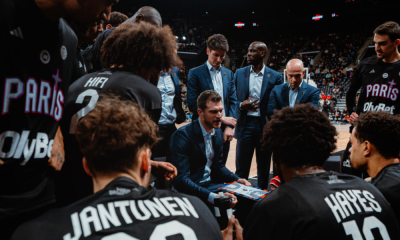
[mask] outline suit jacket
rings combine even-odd
[[[170,72],[172,80],[173,80],[175,88],[175,96],[173,101],[174,107],[176,111],[177,115],[175,122],[175,123],[179,124],[184,122],[186,119],[186,115],[183,109],[182,104],[182,100],[180,87],[179,78],[179,69],[176,67],[174,67]]]
[[[249,97],[249,81],[251,65],[237,70],[234,77],[234,81],[236,86],[237,92],[237,108],[239,111],[235,133],[234,137],[238,139],[241,137],[246,124],[247,115],[248,111],[240,110],[240,103],[244,101]],[[259,109],[263,127],[266,122],[267,110],[270,92],[275,86],[283,83],[282,77],[280,73],[269,68],[265,66],[263,80],[261,88],[260,97],[260,107]]]
[[[280,110],[285,107],[289,106],[289,90],[290,88],[289,83],[286,83],[275,87],[274,88],[271,93],[269,101],[268,110],[268,117],[270,118],[273,114],[275,109]],[[306,103],[310,102],[314,107],[318,108],[319,105],[320,91],[319,89],[310,85],[303,81],[301,86],[297,95],[296,102],[294,103]]]
[[[173,134],[170,140],[170,145],[171,163],[178,169],[178,176],[173,181],[174,187],[180,192],[196,196],[206,202],[211,191],[196,184],[203,179],[205,167],[207,162],[204,137],[203,136],[199,120],[196,120],[180,128]],[[215,129],[215,134],[212,138],[214,154],[213,162],[211,166],[211,181],[217,183],[231,182],[239,179],[240,178],[230,171],[222,164],[223,152],[223,134],[221,129]]]
[[[208,90],[214,90],[212,81],[207,64],[207,62],[199,67],[189,70],[187,86],[187,98],[189,110],[193,113],[192,119],[194,120],[198,118],[197,109],[197,98],[203,91]],[[233,72],[221,66],[221,71],[223,83],[223,95],[224,107],[226,116],[237,118],[236,93],[236,89],[235,85],[233,81]]]

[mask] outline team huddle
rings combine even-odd
[[[337,131],[328,118],[317,109],[321,91],[304,80],[304,65],[300,59],[291,59],[286,66],[287,83],[283,82],[281,74],[264,65],[268,50],[267,45],[259,40],[249,44],[247,56],[248,66],[237,70],[235,74],[221,65],[230,46],[226,37],[221,34],[210,35],[207,41],[208,60],[202,65],[189,71],[187,87],[188,108],[193,115],[191,122],[177,129],[175,125],[185,122],[186,116],[182,103],[178,67],[183,64],[177,53],[176,39],[169,26],[163,25],[161,15],[153,7],[142,7],[130,18],[114,12],[110,21],[111,6],[119,0],[65,0],[2,0],[0,13],[5,25],[1,31],[6,47],[1,48],[1,75],[5,84],[0,84],[1,105],[0,126],[0,239],[103,239],[344,239],[400,239],[400,119],[399,115],[400,55],[400,26],[394,22],[387,22],[374,29],[374,42],[377,55],[363,60],[357,67],[346,96],[352,130],[347,155],[351,166],[342,164],[342,173],[323,170],[324,162],[336,148]],[[268,189],[271,160],[273,158],[274,177],[280,181],[269,195],[261,201],[245,200],[230,193],[217,194],[224,184],[236,181],[246,186],[252,186],[248,180],[254,152],[257,160],[257,188]],[[229,197],[234,213],[222,230],[214,215],[218,199],[223,195]],[[236,153],[236,172],[225,167],[232,139],[237,138]],[[91,40],[93,45],[81,52],[80,45]],[[369,183],[355,174],[353,170],[371,178]],[[105,31],[94,34],[103,22]],[[357,106],[354,99],[361,88],[361,93]]]

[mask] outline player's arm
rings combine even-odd
[[[351,79],[350,86],[346,94],[346,106],[348,110],[348,113],[349,115],[356,111],[356,96],[357,92],[360,88],[362,84],[362,80],[360,77],[361,66],[359,64],[359,66],[353,75]]]
[[[188,76],[187,87],[187,101],[189,109],[190,112],[195,113],[197,112],[197,98],[199,95],[198,91],[199,79],[197,75],[195,74],[193,70],[189,70]]]
[[[172,164],[168,162],[162,162],[150,160],[152,166],[151,170],[153,174],[163,178],[165,178],[166,181],[172,181],[177,175],[177,171],[176,167]]]
[[[63,136],[60,127],[58,127],[54,140],[52,147],[51,156],[48,161],[50,166],[54,168],[55,170],[60,171],[62,167],[65,160],[65,152],[64,147]]]

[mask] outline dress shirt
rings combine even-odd
[[[177,116],[177,114],[173,103],[175,95],[175,87],[172,79],[169,73],[161,73],[158,83],[157,88],[160,90],[162,98],[162,110],[160,119],[158,123],[159,124],[172,124],[174,123]]]
[[[260,99],[261,90],[262,86],[265,68],[265,65],[263,65],[263,67],[261,71],[257,74],[254,72],[253,67],[250,68],[249,85],[249,91],[250,101],[254,101],[256,99]],[[258,108],[258,111],[252,110],[248,111],[247,115],[249,116],[260,117],[260,111]]]
[[[214,152],[212,144],[212,138],[215,134],[215,130],[213,128],[209,135],[202,125],[200,121],[198,121],[200,125],[202,132],[204,138],[207,161],[204,172],[203,178],[199,183],[199,185],[206,184],[210,182],[211,180],[210,176],[211,170],[211,166],[213,162]],[[214,200],[217,195],[216,193],[210,193],[208,200],[211,204],[214,204]]]
[[[299,91],[302,84],[302,81],[299,86],[297,88],[293,89],[291,88],[289,83],[288,82],[289,86],[289,104],[291,108],[293,108],[295,104],[297,97]]]
[[[222,100],[222,103],[224,106],[223,83],[221,70],[221,66],[217,71],[207,60],[207,65],[209,70],[213,85],[215,91],[220,95]],[[223,116],[227,116],[225,114],[225,109],[223,109]]]

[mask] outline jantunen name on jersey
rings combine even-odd
[[[92,234],[92,229],[96,232],[100,231],[104,229],[108,229],[113,226],[117,227],[126,224],[131,224],[136,220],[145,221],[153,217],[158,219],[161,215],[166,216],[192,216],[196,218],[200,217],[193,206],[187,198],[169,197],[164,197],[162,198],[153,198],[153,200],[128,200],[109,202],[106,204],[99,204],[96,206],[87,206],[82,211],[71,214],[71,221],[73,228],[73,233],[68,233],[62,238],[65,240],[78,240],[82,235],[86,237]],[[120,214],[116,214],[118,210]]]

